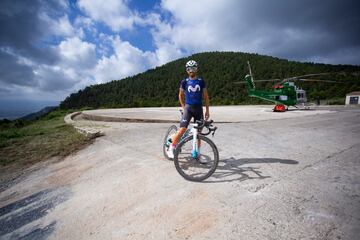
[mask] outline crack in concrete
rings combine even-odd
[[[355,144],[345,149],[343,149],[332,154],[327,156],[328,157],[326,157],[311,164],[309,164],[305,166],[300,170],[297,172],[300,172],[306,169],[314,166],[320,163],[332,158],[345,152],[349,150],[350,150],[356,146],[360,146],[360,144]]]

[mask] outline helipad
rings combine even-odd
[[[266,120],[290,118],[328,113],[333,111],[331,108],[323,109],[299,110],[295,109],[280,113],[272,111],[273,106],[269,105],[263,105],[261,106],[218,106],[210,107],[210,118],[219,123],[227,123],[248,122]],[[81,117],[89,120],[98,121],[121,122],[179,122],[180,116],[179,107],[164,107],[160,108],[134,108],[112,109],[103,109],[83,111]]]

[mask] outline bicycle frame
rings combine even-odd
[[[199,124],[195,123],[190,125],[194,126],[190,130],[193,135],[192,150],[192,156],[193,158],[197,158],[199,154],[197,153],[199,152],[198,149],[198,144],[199,144],[197,140],[198,128],[197,130],[198,125]]]
[[[199,145],[197,137],[198,135],[198,123],[189,124],[193,127],[187,129],[180,139],[180,141],[181,141],[191,134],[193,135],[192,150],[192,156],[193,158],[197,158],[199,155],[199,149],[198,145]],[[181,109],[180,111],[181,115],[183,115],[183,111]]]

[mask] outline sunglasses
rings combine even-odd
[[[188,72],[196,72],[197,71],[197,67],[187,67],[186,70]]]

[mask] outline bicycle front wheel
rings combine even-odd
[[[180,142],[177,147],[174,154],[174,163],[177,170],[181,176],[188,180],[197,182],[205,180],[213,174],[217,167],[219,159],[219,155],[218,150],[215,144],[208,138],[202,135],[198,135],[198,145],[199,151],[194,155],[193,142],[193,136],[189,136]]]

